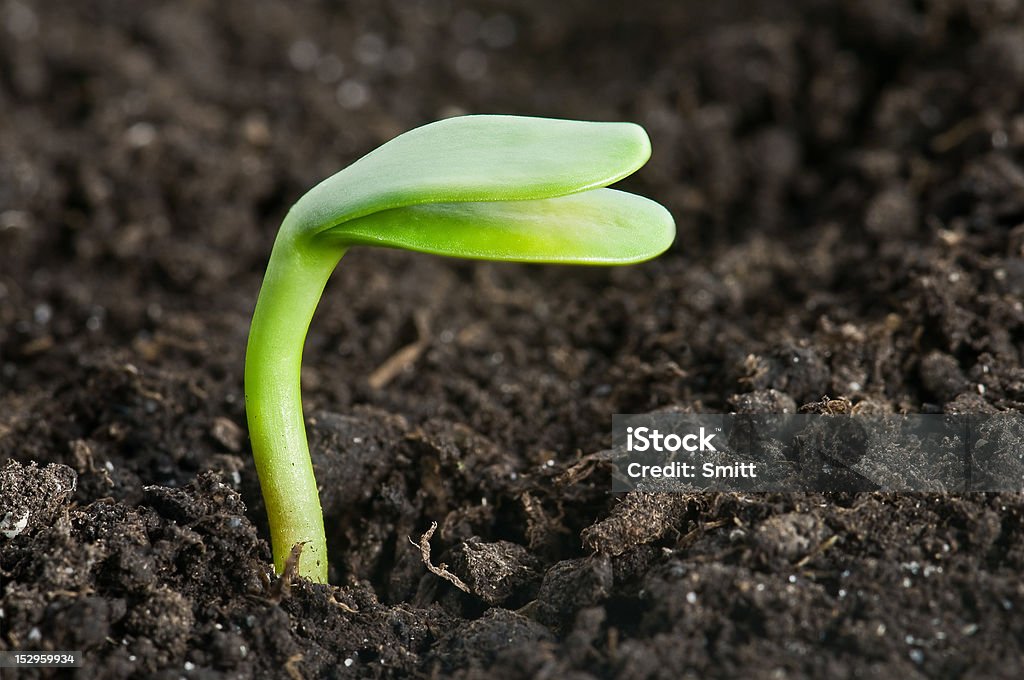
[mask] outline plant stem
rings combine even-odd
[[[294,545],[303,543],[298,574],[319,583],[327,583],[328,566],[324,526],[317,485],[309,452],[302,410],[300,378],[303,346],[309,325],[327,281],[345,251],[341,248],[301,247],[305,239],[295,236],[294,215],[289,213],[274,245],[252,320],[246,355],[245,376],[245,400],[252,449],[269,520],[275,569],[280,574]]]

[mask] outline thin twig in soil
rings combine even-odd
[[[418,544],[411,539],[409,539],[412,544],[420,549],[422,559],[424,564],[428,570],[438,576],[447,580],[461,590],[468,594],[472,594],[469,588],[460,578],[448,571],[446,563],[441,563],[435,567],[431,562],[431,551],[430,540],[439,525],[435,520],[431,525],[427,532],[422,535]]]

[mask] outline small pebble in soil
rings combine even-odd
[[[290,63],[296,70],[303,71],[308,71],[316,65],[319,55],[319,51],[316,45],[312,42],[304,38],[293,43],[288,50],[288,58]]]
[[[353,79],[349,79],[342,82],[337,89],[336,96],[339,104],[344,108],[351,110],[360,108],[366,104],[370,98],[370,92],[366,85],[359,81]]]
[[[35,322],[40,325],[45,325],[49,323],[53,315],[53,309],[48,303],[40,303],[34,308],[33,317]]]
[[[366,66],[377,66],[384,58],[387,51],[387,46],[382,37],[374,33],[366,33],[359,36],[356,40],[353,49],[355,59]]]

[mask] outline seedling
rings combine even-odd
[[[329,276],[351,246],[381,246],[462,258],[545,263],[619,265],[645,261],[667,250],[674,237],[674,221],[662,206],[645,198],[604,187],[633,173],[649,159],[651,145],[642,127],[627,123],[599,123],[510,116],[479,115],[445,119],[402,134],[311,189],[290,209],[276,237],[251,324],[245,367],[246,408],[253,452],[269,518],[275,567],[279,574],[294,546],[303,544],[298,573],[317,582],[327,582],[327,553],[322,513],[303,421],[300,388],[301,357],[307,330]]]

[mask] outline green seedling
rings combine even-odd
[[[449,118],[404,133],[314,187],[290,209],[277,235],[253,317],[247,348],[245,374],[246,408],[252,447],[269,519],[275,567],[280,574],[294,546],[302,544],[299,574],[317,582],[327,582],[327,555],[323,519],[303,421],[300,388],[300,367],[306,332],[329,277],[351,246],[380,246],[462,258],[543,263],[622,265],[651,259],[670,247],[676,229],[666,209],[649,199],[604,187],[633,173],[649,159],[650,143],[644,130],[635,124],[585,122],[510,116],[480,115]]]

